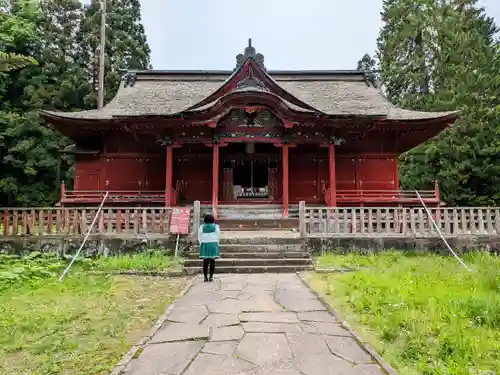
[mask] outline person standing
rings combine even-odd
[[[213,215],[209,214],[204,216],[204,222],[200,227],[198,233],[198,241],[200,245],[200,259],[203,259],[203,266],[204,282],[213,281],[213,276],[215,269],[215,259],[219,258],[219,252],[220,230],[219,226],[215,222]],[[209,276],[208,278],[208,272],[209,270]]]

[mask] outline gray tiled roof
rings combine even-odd
[[[44,114],[76,119],[110,119],[117,116],[171,115],[181,113],[209,96],[221,87],[232,72],[164,72],[139,72],[135,84],[126,86],[122,84],[115,98],[101,110],[95,110],[67,113],[45,111]],[[416,112],[396,108],[387,101],[378,89],[366,83],[363,72],[286,72],[272,72],[268,74],[285,90],[299,100],[313,106],[320,114],[333,115],[383,116],[389,119],[399,120],[428,119],[449,116],[456,112]],[[305,110],[285,101],[288,106],[295,110]],[[201,108],[209,108],[209,104]]]
[[[367,85],[365,81],[284,81],[278,82],[280,86],[302,101],[307,103],[327,114],[338,115],[386,115],[391,107],[390,102],[386,101],[377,89]]]

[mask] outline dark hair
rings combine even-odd
[[[215,220],[213,215],[211,214],[206,214],[204,217],[204,223],[207,224],[211,224],[215,223]]]

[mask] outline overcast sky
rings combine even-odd
[[[243,51],[250,37],[258,52],[264,54],[266,67],[270,69],[353,69],[364,53],[374,53],[378,31],[381,25],[380,16],[382,0],[258,0],[246,1],[224,0],[141,0],[143,21],[152,51],[152,65],[156,69],[233,69],[235,65],[235,56]],[[482,0],[482,4],[500,25],[500,0]]]

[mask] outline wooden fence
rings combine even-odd
[[[15,236],[54,235],[70,235],[77,236],[86,234],[97,212],[97,208],[13,208],[11,209],[2,209],[3,215],[0,224],[0,232],[4,237]],[[173,208],[103,208],[99,214],[96,223],[92,229],[91,234],[144,234],[148,233],[163,234],[168,234],[170,215]]]
[[[424,208],[378,208],[356,207],[352,208],[310,207],[301,202],[299,206],[299,229],[302,237],[427,237],[435,237],[439,236]],[[0,237],[52,235],[69,236],[82,236],[86,234],[97,212],[97,208],[22,208],[0,209]],[[167,235],[169,231],[169,220],[173,208],[158,207],[154,208],[104,208],[100,213],[91,233],[101,235],[138,235],[145,234]],[[458,207],[454,208],[429,208],[432,216],[443,234],[448,237],[464,235],[479,235],[500,236],[500,208],[476,207]],[[200,203],[195,201],[191,217],[192,235],[196,234],[200,219]]]
[[[299,209],[301,235],[305,237],[391,237],[395,236],[408,237],[435,237],[440,236],[433,224],[431,219],[424,208],[369,208],[363,207],[345,208],[307,207],[301,202]],[[449,237],[464,235],[486,235],[495,236],[500,235],[500,208],[492,207],[453,207],[451,208],[429,208],[431,214],[443,235]]]

